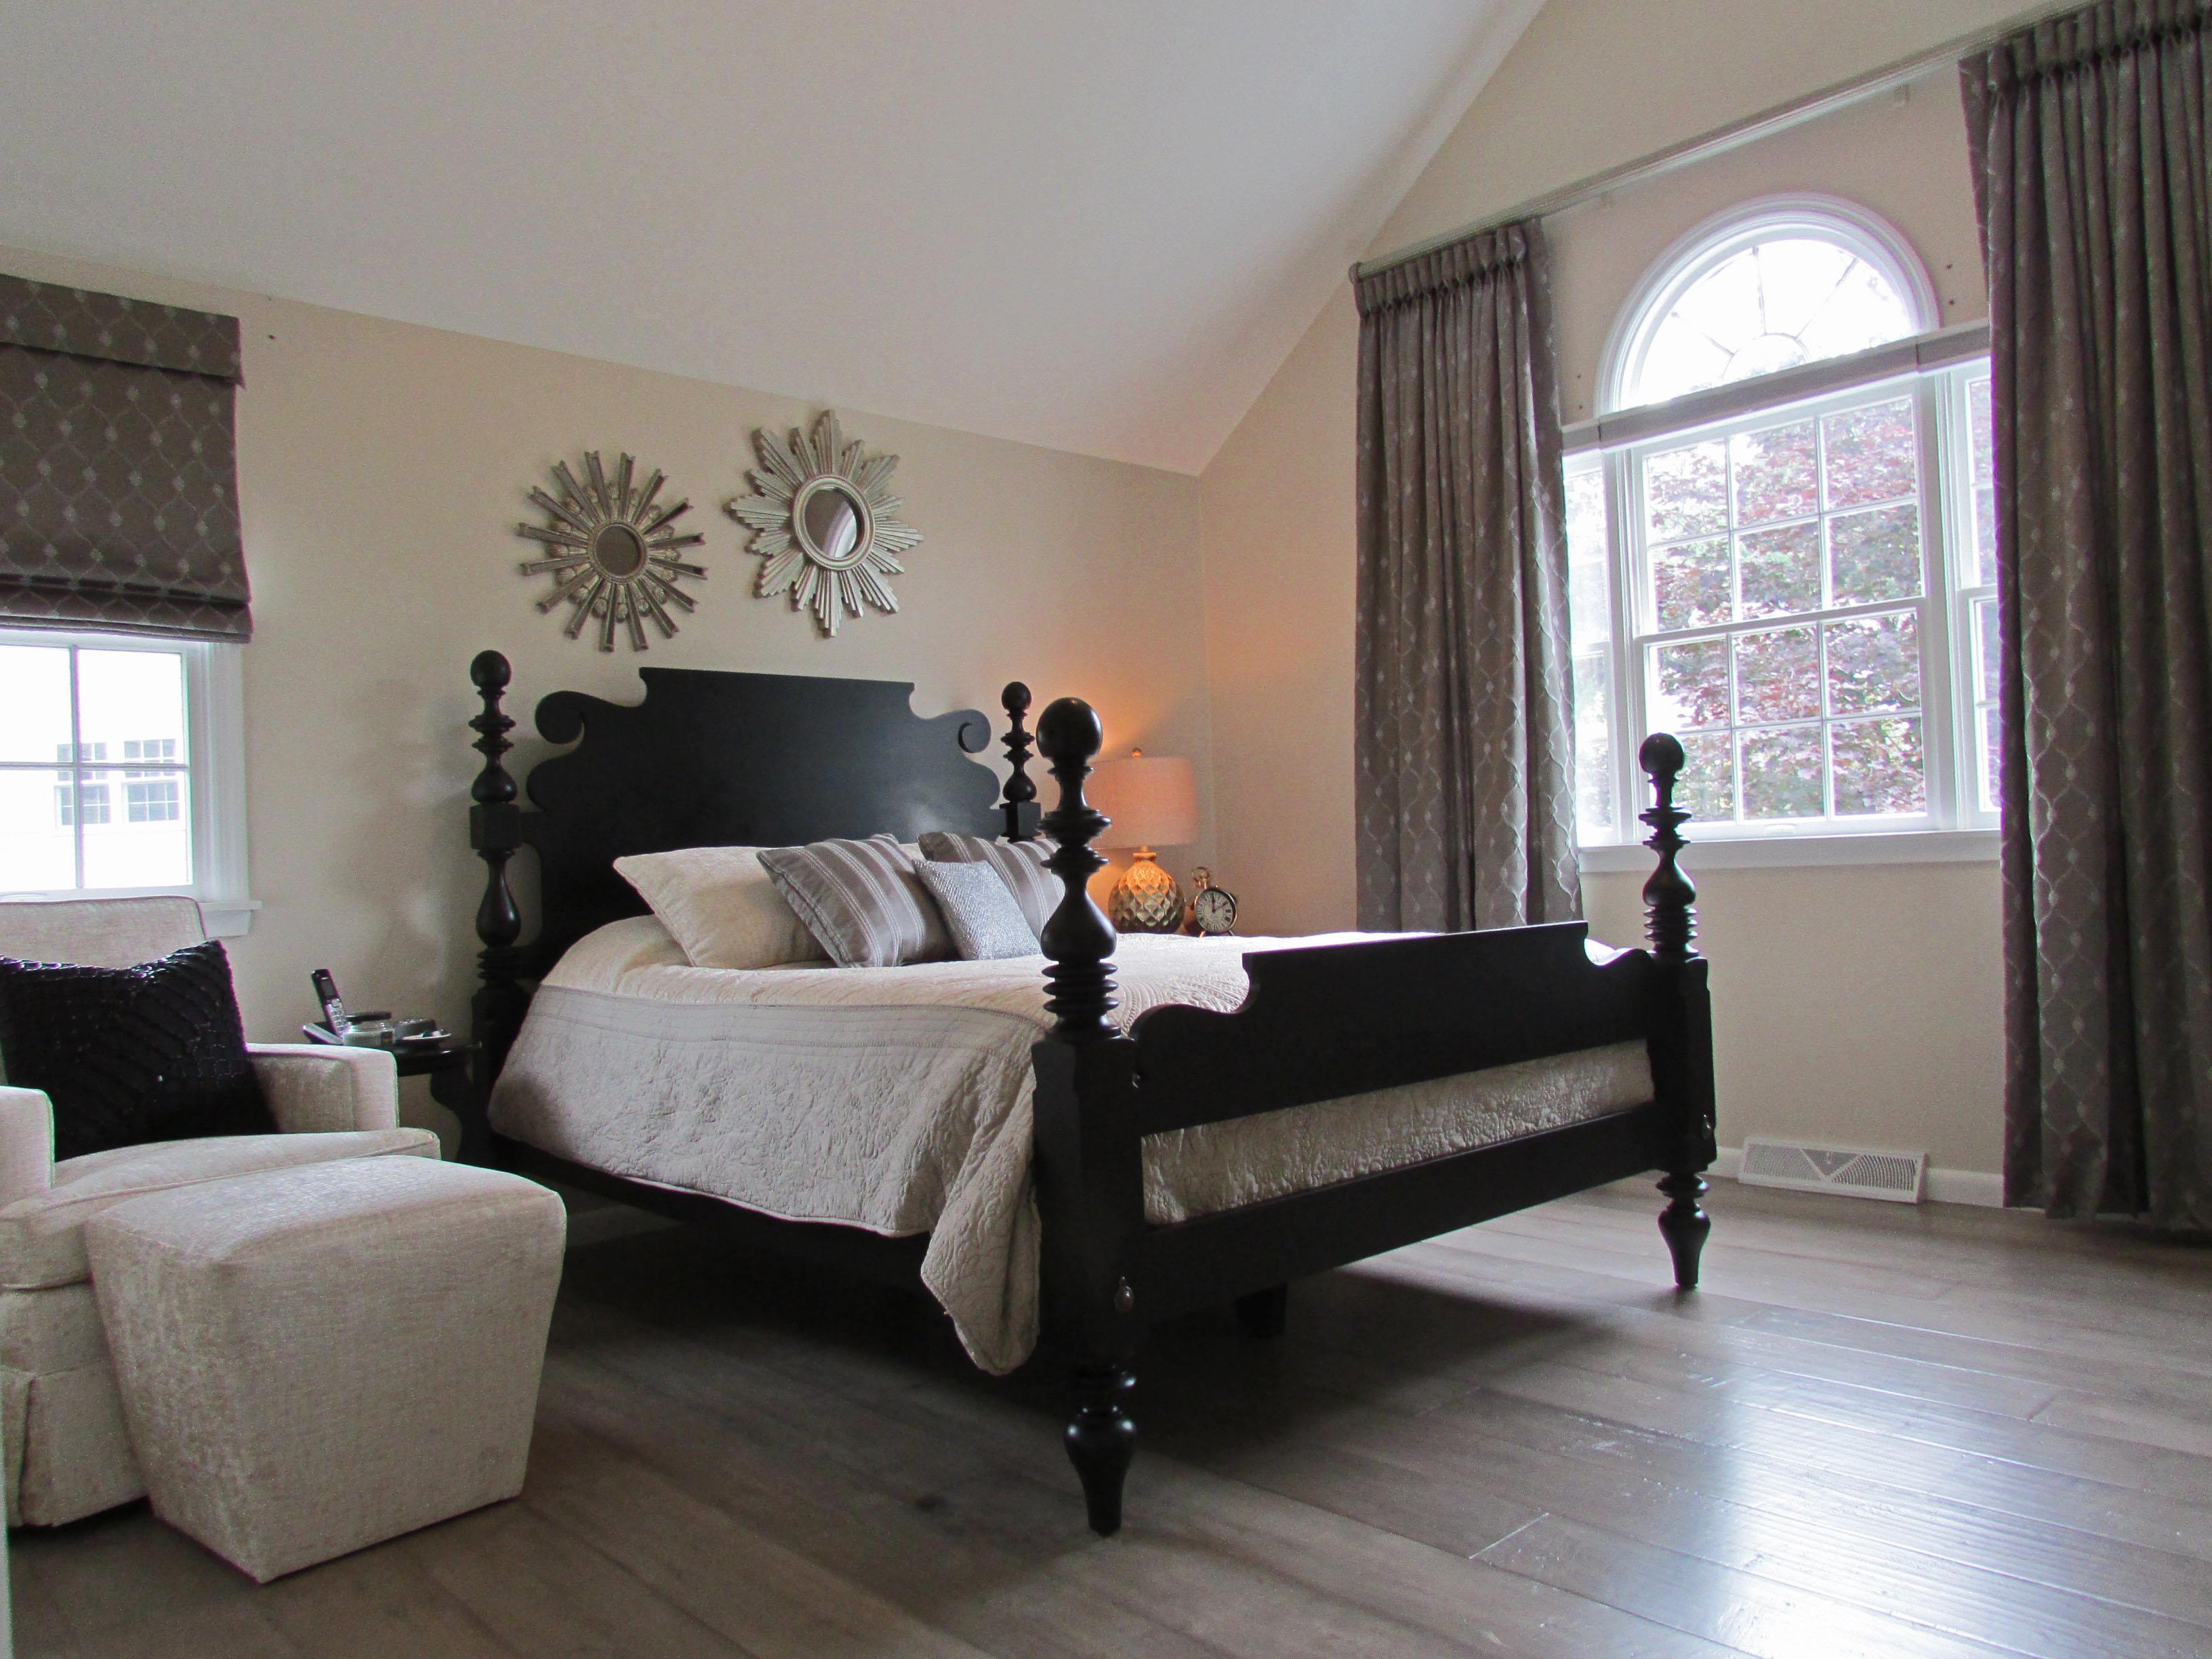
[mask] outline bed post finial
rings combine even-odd
[[[488,866],[487,884],[476,915],[476,929],[483,948],[479,954],[479,987],[471,1000],[472,1036],[480,1046],[477,1099],[483,1100],[517,1032],[527,1000],[521,986],[521,952],[515,947],[523,925],[507,880],[507,866],[522,842],[517,784],[501,763],[513,746],[506,735],[516,724],[501,708],[511,676],[511,665],[501,653],[486,649],[471,660],[471,678],[482,700],[482,711],[467,723],[479,734],[473,746],[485,759],[471,786],[471,845]],[[487,1151],[485,1124],[479,1119],[462,1124],[461,1158],[480,1163]]]
[[[1002,742],[1012,768],[1001,797],[1006,841],[1019,842],[1035,838],[1038,817],[1036,785],[1026,774],[1032,747],[1030,733],[1024,728],[1024,717],[1031,705],[1031,692],[1024,682],[1009,682],[1002,690],[1001,703],[1009,718],[1009,728]]]
[[[1674,805],[1674,792],[1686,758],[1682,744],[1671,734],[1658,732],[1646,738],[1638,751],[1638,762],[1650,781],[1656,802],[1639,816],[1655,832],[1644,843],[1658,854],[1658,866],[1642,890],[1648,914],[1647,933],[1656,957],[1662,963],[1678,965],[1696,959],[1695,886],[1678,864],[1679,854],[1686,844],[1678,830],[1694,815]]]
[[[1059,803],[1042,821],[1042,828],[1059,844],[1046,863],[1062,882],[1064,896],[1040,935],[1049,963],[1048,1009],[1055,1018],[1054,1037],[1071,1042],[1091,1042],[1112,1034],[1106,1015],[1115,1005],[1110,973],[1116,933],[1087,892],[1089,878],[1107,862],[1090,844],[1110,823],[1084,798],[1083,781],[1103,742],[1103,723],[1095,710],[1080,698],[1062,697],[1048,706],[1037,723],[1036,741],[1060,787]]]
[[[1657,1186],[1668,1200],[1657,1222],[1673,1261],[1678,1290],[1690,1291],[1698,1285],[1700,1257],[1711,1223],[1700,1201],[1708,1188],[1702,1174],[1715,1157],[1715,1102],[1707,964],[1696,952],[1695,886],[1678,862],[1686,842],[1679,831],[1693,814],[1674,805],[1674,793],[1687,759],[1682,744],[1671,734],[1658,732],[1644,739],[1638,757],[1652,786],[1655,803],[1639,815],[1654,832],[1644,843],[1658,854],[1658,865],[1643,889],[1652,954],[1669,981],[1651,1056],[1656,1091],[1681,1112],[1680,1146]]]

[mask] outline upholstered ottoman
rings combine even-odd
[[[550,1191],[510,1174],[414,1158],[382,1158],[268,1172],[150,1194],[106,1210],[84,1227],[92,1277],[119,1382],[130,1436],[156,1514],[262,1582],[517,1493],[523,1482],[544,1352],[565,1237],[564,1206]]]

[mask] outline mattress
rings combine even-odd
[[[492,1096],[491,1122],[500,1133],[584,1166],[666,1188],[711,1195],[776,1218],[851,1225],[888,1236],[929,1235],[921,1275],[978,1366],[1001,1374],[1027,1358],[1037,1336],[1039,1225],[1030,1182],[1033,1043],[1048,1030],[1042,957],[856,969],[806,966],[749,971],[694,968],[658,921],[648,915],[611,923],[576,943],[542,983]],[[1595,1117],[1648,1101],[1651,1087],[1644,1046],[1634,1042],[1147,1137],[1143,1150],[1146,1213],[1153,1224],[1172,1223]],[[1167,1002],[1231,1011],[1245,998],[1247,952],[1357,940],[1345,934],[1282,940],[1125,935],[1115,951],[1121,1024]]]

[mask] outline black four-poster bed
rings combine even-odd
[[[1029,776],[1028,689],[1006,687],[1007,781],[970,757],[989,742],[989,722],[974,710],[917,718],[908,684],[646,667],[644,702],[630,707],[562,690],[537,704],[537,731],[567,749],[530,770],[527,807],[503,763],[514,721],[501,709],[510,665],[488,650],[471,664],[482,768],[471,787],[471,842],[489,868],[475,927],[483,945],[472,1012],[484,1097],[518,1035],[536,980],[586,933],[647,907],[612,867],[617,856],[690,847],[787,845],[888,832],[908,842],[930,829],[1057,842],[1047,862],[1065,892],[1042,936],[1052,1030],[1035,1046],[1033,1179],[1042,1230],[1041,1317],[1046,1340],[1073,1361],[1075,1404],[1066,1437],[1095,1531],[1116,1531],[1133,1443],[1131,1361],[1149,1322],[1225,1303],[1257,1334],[1279,1330],[1291,1280],[1622,1178],[1656,1170],[1667,1202],[1658,1219],[1680,1288],[1694,1288],[1709,1222],[1699,1201],[1715,1147],[1707,964],[1693,951],[1695,890],[1679,866],[1680,744],[1662,734],[1643,744],[1656,869],[1644,885],[1650,950],[1591,951],[1581,922],[1255,952],[1245,959],[1250,994],[1234,1012],[1157,1006],[1121,1033],[1113,1025],[1115,932],[1086,893],[1105,819],[1085,802],[1083,781],[1103,741],[1099,717],[1080,699],[1060,698],[1038,719],[1034,739],[1060,788],[1055,806],[1041,816]],[[1651,1098],[1624,1110],[1170,1224],[1146,1221],[1139,1146],[1146,1136],[1622,1042],[1646,1045]],[[465,1126],[465,1153],[878,1277],[915,1283],[926,1239],[771,1218],[711,1196],[610,1175],[492,1134],[480,1113]],[[540,925],[527,945],[507,866],[525,846],[538,856]]]

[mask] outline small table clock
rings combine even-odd
[[[1192,922],[1197,933],[1209,936],[1222,936],[1232,933],[1238,904],[1233,895],[1213,884],[1208,868],[1200,866],[1193,871],[1194,891],[1191,902]]]

